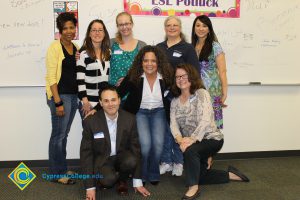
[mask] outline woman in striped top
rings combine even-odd
[[[102,20],[97,19],[92,21],[91,21],[87,29],[86,36],[84,40],[83,45],[80,50],[80,57],[77,63],[77,71],[78,93],[79,99],[81,100],[80,105],[80,114],[83,119],[87,113],[96,106],[99,100],[99,92],[105,83],[106,85],[108,81],[110,63],[110,41],[108,32]]]

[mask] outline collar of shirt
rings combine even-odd
[[[117,126],[118,112],[117,115],[115,118],[116,119],[111,120],[106,114],[105,112],[105,115],[107,123],[109,134],[110,135],[111,149],[110,156],[112,156],[116,155],[116,147],[117,131]]]
[[[158,72],[157,71],[157,75],[156,79],[162,79],[162,75]],[[143,72],[144,73],[140,76],[143,78],[146,78],[145,72]]]
[[[118,118],[118,113],[117,111],[117,116],[116,116],[114,120],[113,118],[113,120],[109,118],[107,114],[104,112],[107,122],[114,123],[116,123]]]
[[[176,44],[172,45],[174,46],[168,47],[167,42],[167,40],[164,41],[163,44],[167,49],[170,48],[172,48],[178,45],[182,45],[186,43],[185,41],[181,39],[181,41]]]

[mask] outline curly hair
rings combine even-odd
[[[86,50],[87,54],[93,59],[97,59],[96,57],[94,48],[90,35],[93,24],[98,23],[99,23],[103,26],[104,34],[105,35],[102,42],[101,43],[100,50],[101,48],[101,60],[102,60],[106,61],[110,59],[111,54],[110,49],[110,43],[109,34],[105,25],[103,21],[99,19],[94,19],[96,20],[91,21],[89,25],[88,26],[86,34],[82,47],[80,48],[80,52],[84,50]]]
[[[58,29],[60,34],[62,34],[63,29],[66,22],[71,21],[74,25],[75,27],[77,24],[77,20],[74,14],[75,13],[70,13],[67,12],[63,13],[59,14],[59,15],[56,19],[56,25]]]
[[[192,65],[185,63],[184,63],[176,66],[175,70],[175,74],[176,74],[177,69],[181,69],[185,71],[186,72],[188,76],[188,80],[191,84],[190,89],[190,93],[194,95],[195,91],[201,88],[205,89],[205,87],[201,79],[197,70]],[[174,82],[171,88],[174,97],[177,97],[181,95],[181,90],[177,87],[176,82],[177,81],[174,81]],[[174,75],[174,80],[175,78],[175,76]]]
[[[195,48],[199,39],[195,32],[195,26],[197,21],[199,20],[199,21],[207,26],[209,30],[209,32],[206,39],[203,47],[200,53],[199,58],[200,61],[204,61],[202,60],[208,61],[208,58],[211,53],[213,48],[212,45],[214,41],[217,42],[218,42],[217,36],[216,35],[213,29],[212,23],[208,16],[204,15],[201,15],[196,17],[193,23],[192,30],[191,38],[192,44]]]
[[[141,49],[135,58],[133,62],[132,66],[129,70],[128,74],[129,78],[129,82],[130,81],[136,85],[138,85],[140,81],[140,78],[144,71],[142,65],[145,54],[149,52],[153,52],[154,53],[157,60],[157,64],[158,72],[161,74],[164,81],[167,87],[171,86],[173,82],[173,74],[174,76],[173,70],[169,63],[167,58],[164,52],[157,47],[155,46],[147,45]]]

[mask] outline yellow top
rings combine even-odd
[[[55,83],[58,84],[60,80],[62,71],[62,62],[65,57],[63,51],[60,41],[61,40],[55,40],[50,46],[47,51],[46,58],[46,68],[47,70],[45,80],[46,78],[46,89],[47,97],[49,100],[53,96],[51,91],[50,86],[54,85]],[[78,46],[77,45],[73,43],[76,47],[78,50]]]

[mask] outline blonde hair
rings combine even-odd
[[[132,15],[130,15],[130,14],[126,12],[123,12],[119,13],[116,17],[116,24],[118,27],[118,23],[117,21],[120,16],[128,16],[130,20],[131,23],[134,24],[133,21]],[[115,40],[116,40],[117,43],[122,44],[123,42],[121,34],[119,31],[117,31]]]
[[[182,31],[182,23],[179,17],[175,16],[170,16],[166,18],[164,22],[164,26],[166,27],[168,22],[173,19],[174,19],[178,22],[180,29],[180,38],[184,41],[186,41],[186,38]],[[167,40],[167,36],[165,36],[165,40]]]

